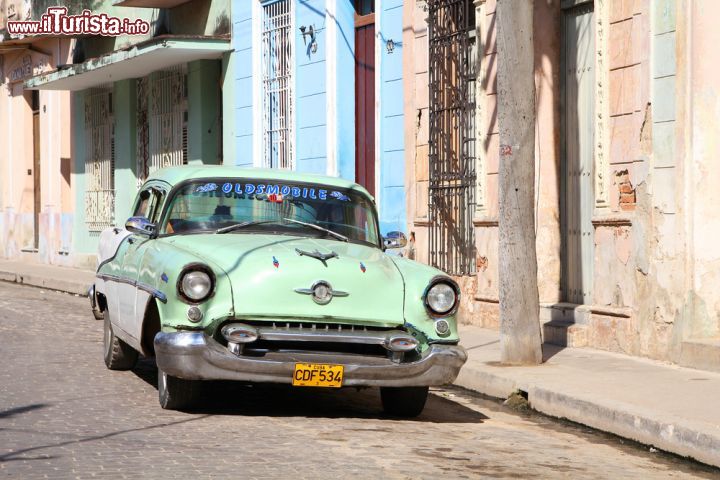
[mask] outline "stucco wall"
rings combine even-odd
[[[496,1],[478,2],[476,19],[480,61],[476,86],[479,103],[476,113],[478,157],[476,171],[478,176],[477,207],[475,218],[477,276],[471,280],[460,279],[464,289],[461,317],[463,321],[486,326],[498,326],[498,166],[499,152],[497,114],[497,49],[495,29]],[[536,2],[535,29],[543,35],[536,35],[535,54],[535,73],[537,90],[536,167],[537,176],[538,276],[541,301],[550,303],[559,301],[560,262],[559,253],[559,105],[558,100],[559,78],[559,1]],[[429,114],[427,13],[420,4],[405,5],[405,41],[409,42],[405,54],[405,76],[415,79],[404,84],[411,89],[405,99],[405,156],[408,173],[406,177],[408,184],[408,229],[415,234],[416,259],[424,262],[428,261],[428,203],[429,171],[428,142]]]
[[[690,242],[693,256],[690,260],[692,271],[692,289],[696,296],[693,306],[693,325],[686,334],[691,337],[720,337],[720,294],[717,287],[720,283],[720,247],[715,239],[720,229],[720,192],[717,181],[720,177],[720,140],[718,136],[717,122],[720,117],[720,101],[717,94],[720,83],[720,52],[717,47],[720,43],[720,32],[715,21],[720,13],[720,3],[709,0],[698,0],[691,2],[679,2],[692,22],[689,33],[685,32],[685,41],[691,44],[690,48],[685,48],[687,56],[689,79],[687,94],[690,102],[689,111],[685,112],[690,123],[688,152],[691,164],[689,169],[685,195],[691,199],[693,212]]]
[[[0,257],[17,258],[22,256],[22,249],[31,249],[34,245],[34,200],[33,131],[31,101],[32,93],[22,89],[22,81],[11,83],[6,77],[0,89],[0,142],[2,149],[0,156],[0,196]],[[30,260],[67,265],[70,261],[67,255],[72,238],[71,231],[73,205],[71,199],[70,164],[71,164],[69,123],[70,115],[70,97],[68,92],[39,92],[40,170],[40,200],[38,248],[37,255],[28,256]],[[68,63],[72,45],[72,39],[40,39],[32,43],[32,51],[48,56],[48,68],[54,68],[56,64]],[[3,60],[6,68],[10,68],[19,58],[27,56],[30,50],[22,50],[15,52],[6,53]]]
[[[341,176],[355,180],[355,74],[354,51],[355,32],[353,3],[349,0],[292,0],[292,32],[294,39],[292,93],[293,157],[297,171]],[[402,43],[402,0],[383,0],[376,2],[376,75],[377,79],[376,102],[376,142],[377,200],[382,231],[405,230],[404,143],[401,131],[403,127]],[[231,164],[247,166],[262,165],[260,57],[260,28],[261,4],[249,1],[236,4],[232,10],[233,30],[233,67],[235,71],[233,123],[234,137],[234,157]],[[300,26],[308,30],[312,25],[316,40],[314,49],[309,37],[303,38]],[[387,53],[386,44],[391,38],[395,46],[393,52]]]
[[[720,13],[720,2],[679,0],[637,1],[595,0],[596,54],[595,203],[592,220],[594,230],[593,289],[592,305],[578,306],[561,303],[560,196],[561,133],[559,75],[561,31],[559,1],[535,2],[535,36],[537,98],[536,163],[538,178],[537,240],[541,319],[577,323],[563,334],[569,343],[671,361],[701,368],[720,368],[709,363],[720,347],[720,248],[713,239],[720,228],[720,194],[716,184],[720,174],[716,125],[720,107],[716,94],[720,79],[717,45],[720,34],[713,21]],[[485,45],[479,76],[485,97],[479,108],[481,151],[478,166],[477,285],[464,281],[463,288],[478,301],[465,301],[462,320],[489,326],[497,326],[497,129],[495,119],[495,67],[497,63],[494,30],[495,1],[476,2],[482,13],[477,24]],[[405,100],[407,181],[415,185],[408,197],[410,228],[416,231],[417,258],[427,261],[427,36],[424,12],[417,6],[405,6],[406,42],[405,73],[416,78],[406,83],[415,93]]]

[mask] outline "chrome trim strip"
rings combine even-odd
[[[349,296],[349,292],[335,290],[331,290],[332,296],[335,297],[345,297]],[[313,293],[313,289],[301,288],[297,288],[293,290],[297,293],[308,295],[312,295]]]
[[[234,380],[255,382],[290,383],[296,362],[340,364],[344,366],[343,386],[431,386],[448,384],[454,381],[467,358],[464,348],[460,346],[442,345],[430,345],[416,362],[394,363],[389,359],[380,359],[358,355],[326,354],[319,352],[300,353],[296,352],[269,354],[265,357],[239,356],[232,353],[225,347],[202,332],[159,332],[154,339],[155,351],[158,368],[169,375],[185,379]]]
[[[289,341],[312,342],[337,343],[370,344],[381,345],[387,347],[391,340],[398,338],[414,339],[415,338],[400,330],[374,333],[372,332],[331,332],[293,329],[292,330],[270,329],[260,328],[258,331],[260,339],[272,341]]]
[[[134,280],[129,278],[116,275],[108,274],[97,274],[96,277],[108,281],[112,281],[120,283],[124,283],[129,285],[134,286],[150,294],[159,300],[163,303],[167,303],[167,296],[162,292],[158,290],[153,287],[142,282],[138,282]]]
[[[310,288],[298,288],[294,289],[295,292],[306,295],[313,295],[315,289],[318,285],[323,284],[327,286],[330,294],[330,301],[334,297],[345,297],[349,296],[349,293],[344,291],[335,290],[330,283],[324,280],[318,280],[312,284]]]
[[[259,339],[271,341],[338,343],[381,345],[391,351],[390,345],[393,340],[402,339],[417,344],[417,339],[403,330],[371,331],[364,330],[332,331],[320,329],[306,328],[260,327],[247,325],[240,322],[231,322],[224,325],[223,329],[232,326],[257,332]]]

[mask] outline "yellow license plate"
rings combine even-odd
[[[293,375],[292,382],[293,386],[330,387],[339,388],[342,384],[344,369],[343,365],[314,364],[296,363]]]

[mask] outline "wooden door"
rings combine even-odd
[[[565,301],[577,304],[591,304],[594,254],[594,231],[592,223],[592,215],[594,207],[593,175],[594,155],[594,132],[595,80],[594,73],[595,53],[593,3],[587,2],[564,10],[563,47],[563,63],[564,67],[563,82],[563,191],[563,286]]]
[[[374,14],[356,16],[355,43],[356,64],[355,69],[356,81],[355,85],[356,91],[356,182],[362,185],[373,195],[375,194],[375,33]]]
[[[41,211],[41,177],[40,148],[40,121],[39,111],[34,111],[33,114],[33,199],[34,226],[34,241],[33,248],[38,250],[39,246],[40,211]]]

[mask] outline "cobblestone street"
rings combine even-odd
[[[717,478],[717,471],[599,433],[532,414],[522,414],[457,388],[435,389],[422,416],[410,421],[383,417],[377,389],[332,391],[215,383],[208,385],[203,409],[192,413],[165,411],[158,406],[155,367],[152,360],[143,360],[133,372],[113,372],[106,369],[102,360],[102,324],[92,318],[85,298],[0,282],[0,359],[4,367],[0,373],[0,476],[6,478],[365,478]]]

